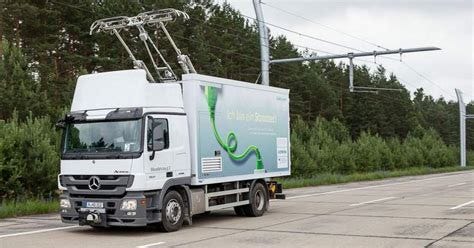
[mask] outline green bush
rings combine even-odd
[[[292,174],[297,177],[310,177],[326,173],[341,174],[361,173],[381,171],[390,171],[418,167],[426,167],[435,168],[452,166],[458,164],[458,149],[444,144],[440,136],[433,130],[427,130],[417,127],[406,139],[401,141],[395,138],[385,140],[379,136],[364,132],[354,141],[349,138],[349,133],[342,123],[337,120],[328,121],[323,118],[318,118],[314,123],[308,124],[299,119],[292,124]]]
[[[466,155],[467,159],[466,158],[467,162],[465,163],[469,166],[474,166],[474,151],[470,150],[472,151],[467,151],[467,157]],[[457,151],[458,153],[459,155],[459,150]]]
[[[56,178],[59,166],[59,156],[57,146],[59,140],[59,136],[52,126],[49,118],[32,118],[31,115],[23,122],[19,122],[16,112],[11,119],[7,121],[0,121],[0,202],[7,199],[22,200],[32,198],[41,198],[53,192],[56,188]]]
[[[391,152],[389,148],[384,140],[378,136],[369,134],[371,133],[362,132],[361,136],[355,141],[353,145],[354,153],[354,159],[356,163],[356,170],[359,172],[366,172],[383,170],[390,166],[391,162],[390,160]]]

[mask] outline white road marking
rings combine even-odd
[[[452,187],[464,185],[467,183],[465,182],[461,183],[459,183],[447,186],[448,187]]]
[[[468,205],[474,203],[474,199],[473,201],[471,201],[458,205],[454,207],[450,208],[450,210],[454,210]]]
[[[352,188],[340,190],[324,192],[304,195],[299,195],[285,198],[288,199],[292,199],[309,197],[314,196],[331,194],[336,193],[346,192],[364,189],[374,188],[381,187],[396,185],[404,184],[423,181],[432,180],[449,177],[463,175],[467,175],[465,174],[458,174],[436,177],[428,178],[424,179],[414,180],[403,182],[393,183],[378,185],[369,186],[356,188]],[[82,226],[65,226],[67,227],[62,227],[46,229],[42,229],[33,231],[24,232],[0,235],[0,239],[2,238],[18,236],[27,235],[46,232],[61,230],[78,228]],[[469,202],[465,203],[452,208],[450,209],[455,209],[474,203],[474,200]],[[150,244],[142,246],[137,246],[141,248],[145,248],[156,245],[162,244],[165,242],[157,242],[159,243]]]
[[[358,203],[352,204],[349,206],[357,206],[373,203],[382,201],[396,198],[398,197],[385,197],[387,198],[383,198],[375,200]]]
[[[462,175],[466,175],[467,173],[465,174],[457,174],[444,176],[434,177],[416,180],[407,181],[403,182],[392,183],[377,185],[361,187],[356,188],[352,188],[340,190],[331,191],[318,193],[302,195],[299,195],[290,197],[286,197],[286,199],[291,199],[304,198],[314,196],[324,195],[336,193],[348,192],[358,190],[374,188],[389,186],[404,184],[406,184],[416,182],[432,180]]]
[[[15,233],[10,234],[0,235],[0,239],[3,238],[17,236],[34,234],[39,233],[54,231],[67,229],[78,228],[81,226],[65,226],[67,227],[62,227],[46,229],[42,229],[38,230],[25,232]]]
[[[166,242],[156,242],[158,243],[144,244],[146,245],[136,246],[136,248],[147,248],[163,244]]]

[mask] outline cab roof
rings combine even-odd
[[[81,111],[98,109],[129,108],[139,107],[148,108],[158,107],[175,108],[183,108],[183,103],[181,87],[179,83],[151,83],[147,80],[145,71],[140,69],[134,69],[82,75],[78,78],[71,107],[71,111]]]

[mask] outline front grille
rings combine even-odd
[[[103,197],[109,197],[114,198],[123,196],[126,192],[126,188],[131,186],[133,182],[134,177],[131,175],[61,175],[60,180],[65,188],[66,187],[71,197],[90,197],[94,198]],[[89,186],[91,177],[95,176],[99,178],[100,188],[95,190],[91,190]]]
[[[94,175],[100,178],[98,179],[105,180],[116,180],[121,177],[124,177],[124,175]],[[70,176],[76,180],[89,180],[92,175],[72,175]],[[125,175],[125,177],[128,177],[128,175]]]
[[[117,186],[117,185],[102,185],[100,188],[100,190],[113,190],[118,187]],[[76,185],[76,188],[82,190],[89,190],[89,185]]]

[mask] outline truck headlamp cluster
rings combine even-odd
[[[127,199],[122,201],[121,210],[129,211],[133,211],[137,209],[137,200],[135,199]]]
[[[60,207],[65,209],[70,208],[71,208],[71,204],[69,200],[67,199],[60,199]]]

